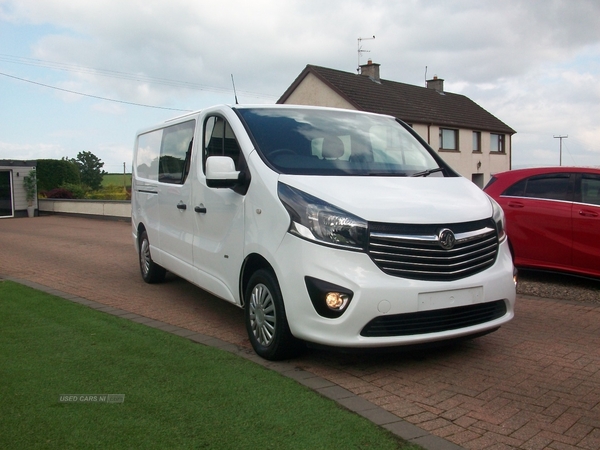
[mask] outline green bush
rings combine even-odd
[[[49,191],[53,189],[58,188],[65,184],[80,184],[80,180],[78,167],[71,162],[66,160],[41,159],[37,161],[37,168],[38,190],[40,192]]]
[[[86,198],[87,191],[81,184],[65,183],[60,186],[60,187],[72,193],[74,199],[82,199]]]

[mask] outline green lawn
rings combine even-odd
[[[280,449],[418,449],[401,442],[386,431],[289,379],[229,353],[197,344],[180,337],[119,318],[7,281],[0,281],[0,448],[54,449],[77,448],[145,448]],[[124,394],[124,402],[60,402],[62,394],[84,395]]]

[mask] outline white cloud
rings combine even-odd
[[[394,2],[383,0],[285,0],[224,0],[217,2],[202,0],[105,0],[101,1],[59,0],[0,0],[0,22],[49,28],[50,32],[30,43],[31,54],[21,56],[69,64],[69,71],[51,71],[60,88],[130,102],[193,110],[217,102],[234,102],[230,74],[234,75],[239,98],[245,102],[274,102],[308,63],[354,72],[357,62],[357,37],[377,36],[375,40],[363,41],[363,63],[368,57],[381,64],[381,77],[423,86],[425,70],[446,80],[446,89],[466,95],[519,132],[514,138],[515,160],[524,164],[553,164],[558,146],[552,134],[569,134],[568,145],[574,160],[587,164],[598,158],[600,83],[596,82],[600,71],[600,3],[596,0],[487,0],[417,0]],[[124,105],[85,99],[66,92],[52,97],[86,106],[95,119],[106,116],[121,117],[133,134],[145,115]],[[73,67],[105,69],[111,72],[74,71]],[[106,158],[120,158],[122,150],[106,151]],[[195,90],[176,85],[173,80],[195,84]],[[148,77],[165,80],[162,84],[151,82]],[[71,141],[64,148],[77,149]]]
[[[58,144],[17,144],[9,142],[0,142],[0,159],[36,160],[37,159],[60,159],[65,156],[64,148]]]

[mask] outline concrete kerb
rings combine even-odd
[[[393,434],[409,442],[417,444],[427,450],[464,450],[464,448],[439,437],[435,436],[420,428],[403,420],[382,408],[325,379],[294,366],[292,362],[281,361],[277,362],[267,361],[246,349],[211,336],[204,335],[200,333],[126,311],[73,295],[30,281],[0,275],[0,280],[8,280],[109,314],[179,336],[197,343],[217,348],[223,350],[272,370],[297,382],[334,401],[346,409],[359,415],[384,428]]]

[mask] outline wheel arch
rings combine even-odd
[[[507,241],[509,249],[513,263],[514,265],[515,261],[515,254],[512,242],[510,239],[510,238],[507,237]]]
[[[240,284],[239,288],[240,292],[240,299],[241,305],[239,306],[245,307],[245,295],[244,295],[250,279],[255,271],[262,269],[271,271],[276,278],[275,272],[271,264],[261,255],[256,253],[252,253],[247,256],[243,264],[240,279]]]
[[[147,231],[145,225],[144,226],[143,222],[139,222],[136,228],[136,243],[137,249],[139,252],[140,238],[143,231]]]

